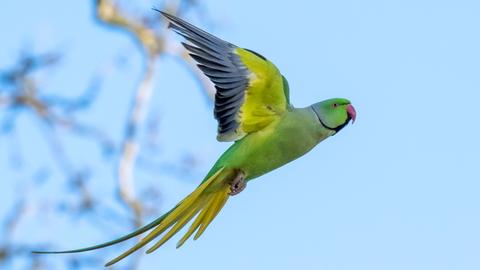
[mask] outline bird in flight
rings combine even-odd
[[[319,143],[343,129],[350,121],[355,122],[356,112],[349,100],[341,98],[329,99],[304,108],[296,108],[290,103],[288,83],[274,64],[261,55],[251,50],[239,47],[210,34],[179,18],[156,9],[169,21],[169,27],[187,40],[183,45],[197,63],[199,68],[214,84],[216,88],[214,110],[214,116],[218,123],[217,140],[223,142],[234,142],[218,159],[199,186],[172,209],[152,222],[120,238],[96,246],[66,251],[40,251],[34,253],[75,253],[99,249],[119,243],[149,231],[137,244],[106,264],[110,266],[136,251],[163,234],[161,238],[145,252],[151,253],[161,246],[188,223],[194,220],[185,234],[177,244],[177,248],[183,245],[185,241],[194,234],[194,240],[198,239],[223,207],[229,198],[242,192],[249,181],[280,167],[304,155]]]

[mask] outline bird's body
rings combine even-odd
[[[250,134],[233,144],[218,160],[206,178],[207,179],[212,175],[220,168],[237,169],[244,172],[246,181],[256,178],[300,157],[309,151],[320,142],[335,133],[321,126],[318,119],[313,111],[312,107],[307,107],[302,109],[292,108],[285,112],[282,117],[261,131]]]
[[[168,212],[150,223],[123,237],[95,246],[74,250],[55,252],[36,252],[40,253],[70,253],[87,251],[105,247],[124,241],[149,231],[137,244],[107,264],[112,265],[163,234],[162,238],[146,251],[149,253],[161,246],[188,223],[193,220],[188,230],[178,243],[178,248],[191,236],[195,233],[194,239],[199,238],[231,196],[240,193],[245,187],[247,182],[298,158],[309,151],[323,140],[337,133],[357,116],[355,110],[348,100],[339,98],[322,101],[305,108],[295,108],[290,104],[288,83],[274,64],[261,55],[250,50],[241,48],[220,39],[174,16],[161,12],[170,23],[171,28],[190,42],[182,43],[203,72],[216,86],[214,115],[218,123],[218,141],[235,141],[218,160],[198,187],[189,195]]]

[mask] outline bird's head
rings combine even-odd
[[[355,109],[351,104],[350,100],[339,98],[335,98],[316,103],[311,106],[313,110],[318,118],[321,125],[325,128],[334,131],[337,133],[342,129],[352,120],[352,123],[355,122],[356,117],[356,113]]]

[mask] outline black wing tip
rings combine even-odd
[[[160,13],[162,15],[171,21],[176,21],[174,20],[179,19],[177,17],[173,15],[159,9],[155,7],[152,7],[152,11],[153,10]]]
[[[155,7],[152,7],[152,10],[158,12],[163,16],[169,20],[172,21],[173,21],[175,17],[176,18],[175,16],[170,14]]]
[[[173,23],[178,23],[177,21],[182,19],[180,19],[173,15],[159,9],[155,7],[152,7],[152,11],[153,10],[160,13],[162,15],[168,20],[168,28],[172,28],[175,24]]]
[[[169,15],[171,15],[161,10],[154,6],[153,5],[152,10],[160,13],[165,16]]]

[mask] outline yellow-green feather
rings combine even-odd
[[[235,52],[243,63],[251,73],[249,80],[249,84],[245,92],[245,97],[238,116],[238,120],[240,123],[240,129],[245,133],[251,133],[262,129],[280,117],[286,110],[288,106],[288,100],[285,94],[283,78],[281,74],[274,64],[269,61],[264,59],[249,51],[241,48],[236,48]]]
[[[200,224],[202,232],[220,210],[227,200],[229,187],[228,183],[223,179],[230,176],[229,172],[224,172],[224,168],[220,168],[194,191],[178,204],[163,220],[160,224],[156,227],[146,236],[135,245],[117,257],[106,264],[106,266],[112,265],[126,257],[141,248],[167,230],[172,227],[158,242],[147,251],[147,253],[153,252],[167,241],[190,221],[198,212],[204,213],[213,213],[204,215],[200,214],[187,233],[180,241],[183,243],[196,229]]]

